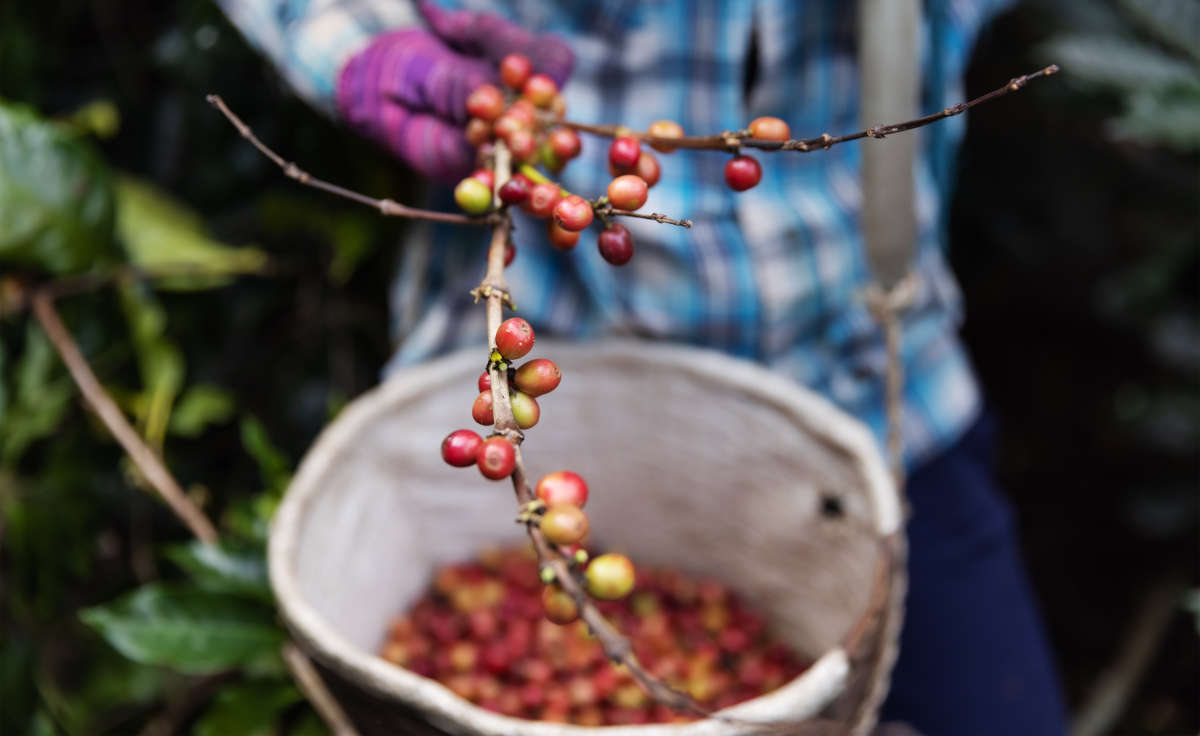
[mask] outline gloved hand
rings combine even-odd
[[[536,35],[493,14],[442,10],[431,2],[420,2],[419,9],[431,30],[409,29],[381,34],[342,67],[337,86],[337,107],[351,127],[381,143],[416,170],[450,184],[471,171],[475,153],[463,135],[466,97],[479,85],[496,80],[499,61],[508,53],[522,53],[531,59],[535,71],[545,73],[561,86],[571,71],[575,57],[563,41],[551,35]]]

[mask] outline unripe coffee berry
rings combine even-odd
[[[558,86],[548,75],[538,73],[529,77],[524,84],[522,92],[523,97],[538,107],[545,108],[549,107],[558,93]]]
[[[495,337],[496,347],[505,360],[514,360],[525,356],[532,349],[535,339],[534,331],[526,320],[514,317],[506,320],[498,327]]]
[[[475,464],[478,453],[483,443],[483,439],[475,432],[467,429],[460,429],[449,434],[443,441],[441,445],[441,453],[445,462],[456,467],[464,467]]]
[[[587,592],[594,597],[603,600],[617,600],[631,592],[635,583],[635,573],[633,565],[626,556],[614,553],[607,553],[594,558],[588,565],[585,575],[585,581]]]
[[[466,212],[473,215],[481,214],[487,211],[491,205],[492,197],[490,188],[483,182],[473,177],[468,177],[461,180],[456,186],[454,192],[454,197],[458,205]]]
[[[790,126],[780,118],[767,116],[757,118],[750,123],[748,127],[753,138],[776,141],[785,141],[790,139]]]
[[[560,226],[556,222],[550,221],[547,228],[548,238],[551,244],[556,250],[563,251],[568,251],[575,247],[579,240],[580,232],[568,230]]]
[[[470,116],[486,121],[492,121],[499,117],[504,111],[505,106],[503,94],[498,88],[490,84],[485,84],[472,91],[466,101],[466,109]]]
[[[473,146],[478,146],[490,140],[492,136],[492,124],[479,118],[471,118],[468,122],[465,129],[465,136],[469,144]]]
[[[630,262],[634,252],[632,236],[628,229],[618,223],[610,223],[600,234],[597,241],[597,247],[602,257],[612,265],[620,266]]]
[[[678,138],[683,137],[684,132],[681,126],[676,122],[668,120],[659,120],[651,124],[647,132],[651,136],[661,138]],[[665,143],[652,143],[651,146],[656,150],[666,153],[676,150],[676,147]]]
[[[542,591],[542,602],[545,615],[551,622],[562,625],[568,624],[578,619],[579,613],[578,608],[573,599],[559,587],[548,585]]]
[[[474,402],[472,408],[472,418],[479,424],[485,426],[490,426],[494,424],[493,401],[490,389],[482,390]]]
[[[505,438],[501,436],[493,436],[483,441],[477,457],[477,464],[482,474],[489,479],[498,480],[505,478],[512,474],[515,467],[515,451],[513,445]]]
[[[535,495],[549,507],[565,504],[569,504],[581,508],[585,505],[588,498],[588,486],[582,477],[576,473],[564,470],[550,473],[542,477],[538,482],[535,488]]]
[[[754,157],[739,155],[729,160],[726,164],[724,171],[726,181],[729,187],[736,191],[744,191],[757,185],[761,179],[762,173],[761,167]]]
[[[589,526],[587,516],[579,507],[572,504],[561,504],[550,507],[542,516],[539,527],[548,541],[558,545],[568,545],[578,543],[587,534]]]
[[[520,91],[532,73],[533,65],[530,59],[522,54],[512,53],[505,56],[500,62],[499,75],[502,82],[508,87]]]
[[[544,358],[531,360],[517,368],[513,377],[513,383],[519,390],[533,397],[541,396],[554,390],[559,384],[561,380],[561,371],[553,361]]]
[[[503,184],[500,188],[498,194],[501,201],[506,204],[513,205],[519,205],[528,200],[530,193],[530,189],[529,180],[524,177],[513,177]]]
[[[609,200],[615,208],[626,210],[636,210],[645,204],[648,194],[648,188],[646,182],[636,175],[628,174],[619,176],[611,181],[607,189],[607,195]]]
[[[634,168],[641,153],[639,141],[635,138],[627,136],[614,139],[610,145],[608,154],[610,165],[618,171],[628,171]]]
[[[576,232],[586,229],[593,220],[593,210],[590,204],[580,196],[571,194],[558,201],[553,210],[554,221],[564,229]]]
[[[527,207],[530,213],[536,217],[545,218],[550,216],[556,204],[560,198],[560,189],[554,183],[542,182],[534,185],[530,191]]]
[[[511,407],[514,419],[520,429],[528,429],[536,425],[540,417],[540,407],[533,397],[519,391],[513,391],[510,396]]]

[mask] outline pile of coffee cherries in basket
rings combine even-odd
[[[529,546],[486,550],[475,561],[439,568],[429,589],[407,613],[393,620],[380,653],[388,661],[438,681],[458,695],[494,712],[527,719],[593,726],[689,721],[694,717],[676,713],[650,699],[622,667],[611,665],[583,622],[555,623],[543,599],[548,588],[539,578],[535,554]],[[784,644],[769,638],[762,618],[719,582],[693,579],[669,569],[640,569],[633,593],[620,601],[597,601],[598,609],[631,639],[639,662],[653,674],[712,710],[727,707],[774,690],[802,673],[808,665]]]

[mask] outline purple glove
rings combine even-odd
[[[416,28],[379,34],[368,47],[351,58],[340,72],[337,88],[338,108],[352,128],[380,142],[420,173],[451,183],[470,172],[474,162],[474,151],[463,135],[466,97],[479,85],[496,80],[498,62],[509,53],[522,53],[531,58],[535,71],[547,74],[562,86],[575,62],[572,52],[559,38],[549,35],[537,36],[493,14],[442,10],[429,1],[418,6],[433,32]]]

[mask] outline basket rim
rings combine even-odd
[[[325,427],[305,455],[271,522],[268,549],[270,582],[284,622],[308,652],[337,673],[385,698],[398,700],[443,724],[453,723],[488,734],[526,734],[530,736],[557,736],[595,733],[598,728],[518,719],[485,710],[459,697],[439,683],[396,666],[352,644],[304,600],[293,567],[298,537],[313,499],[321,492],[321,481],[332,459],[353,443],[362,428],[407,399],[459,380],[459,373],[473,371],[479,363],[479,350],[464,349],[433,361],[401,369],[348,404],[334,421]],[[609,338],[583,343],[542,340],[538,344],[565,361],[572,357],[618,358],[678,371],[709,381],[726,384],[784,412],[806,430],[853,456],[866,482],[873,513],[874,531],[883,538],[898,530],[902,521],[901,502],[874,438],[865,425],[818,394],[755,363],[706,349],[623,338]],[[813,712],[791,714],[787,717],[811,717],[843,691],[850,671],[849,657],[841,644],[825,652],[799,677],[771,693],[720,711],[721,715],[748,719],[763,718],[775,699],[792,701],[804,695]],[[696,736],[729,732],[730,722],[710,719],[690,723],[600,727],[613,736]]]

